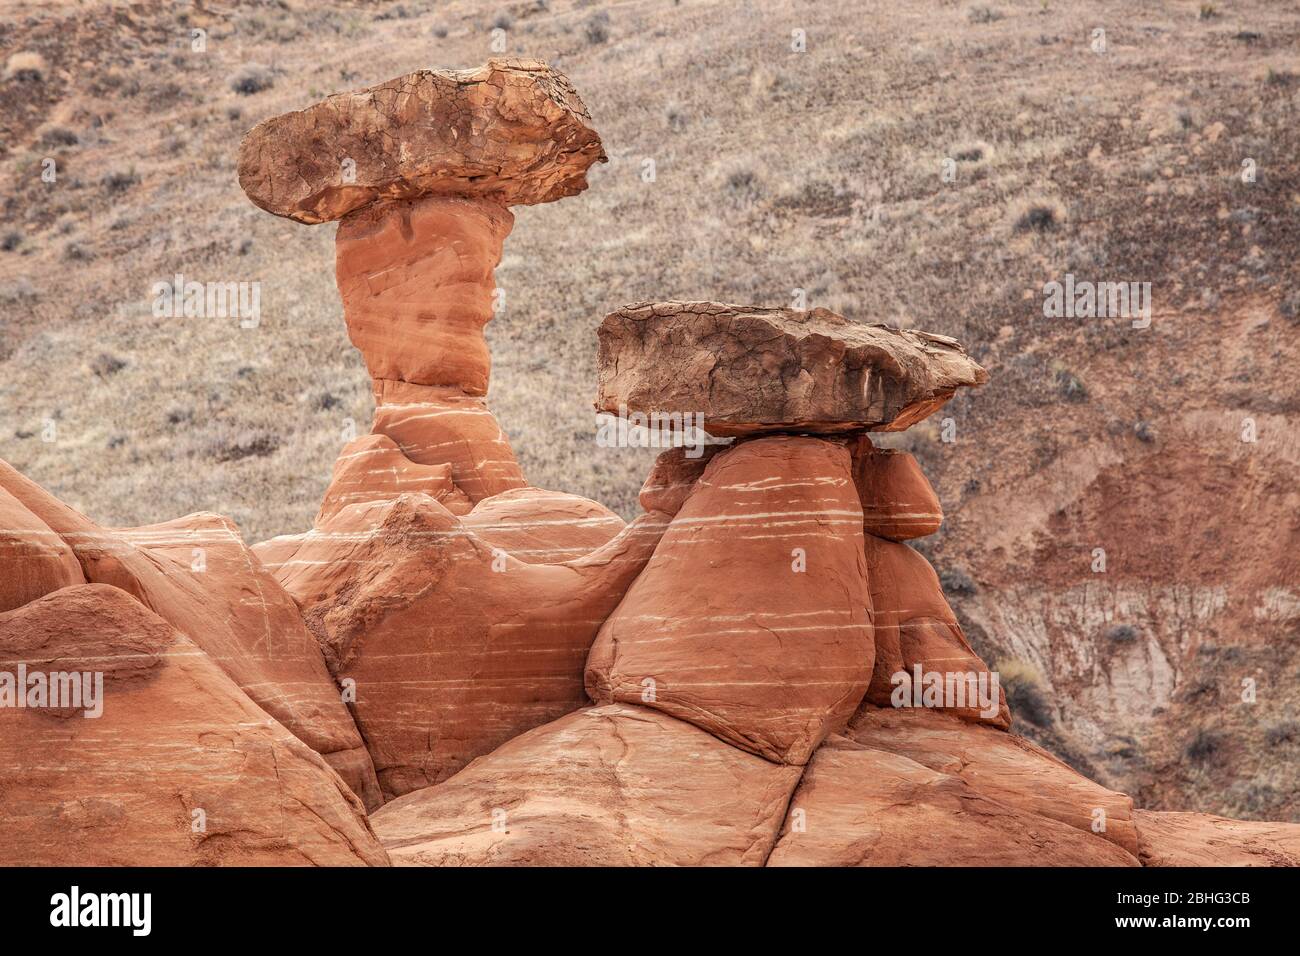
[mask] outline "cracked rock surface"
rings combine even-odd
[[[1300,866],[1300,825],[1259,821],[1240,821],[1204,813],[1137,810],[1135,815],[1140,837],[1140,858],[1144,866]]]
[[[336,220],[376,200],[440,196],[481,197],[505,205],[545,203],[584,191],[587,168],[606,157],[585,106],[565,76],[539,60],[494,58],[481,67],[462,71],[419,70],[365,89],[333,95],[305,109],[270,118],[250,130],[240,146],[239,182],[251,201],[268,212],[309,224]]]
[[[733,748],[691,724],[644,707],[612,704],[578,711],[520,736],[472,764],[440,787],[421,790],[390,802],[372,820],[396,865],[762,865],[771,846],[800,772]]]
[[[792,810],[801,812],[799,828],[791,820],[770,855],[769,866],[976,866],[980,865],[1099,866],[1137,866],[1138,860],[1109,841],[986,795],[962,776],[936,771],[909,757],[836,736],[814,754],[791,801]]]
[[[700,302],[665,302],[632,304],[606,316],[598,330],[599,350],[598,410],[618,414],[621,408],[632,412],[670,414],[703,413],[705,430],[721,437],[777,431],[836,433],[862,429],[903,431],[940,408],[959,388],[984,384],[988,374],[953,339],[928,333],[855,323],[825,309],[802,311]]]

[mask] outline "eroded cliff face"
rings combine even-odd
[[[922,436],[907,441],[935,477],[951,516],[927,552],[950,572],[950,595],[978,648],[1022,679],[1010,692],[1018,714],[1016,726],[1103,781],[1134,794],[1143,806],[1221,808],[1245,817],[1291,819],[1300,809],[1292,780],[1300,722],[1300,668],[1295,653],[1300,632],[1300,569],[1294,545],[1300,538],[1300,448],[1286,410],[1300,406],[1300,385],[1288,378],[1264,395],[1249,384],[1255,360],[1273,365],[1300,360],[1300,352],[1273,304],[1245,297],[1200,321],[1156,316],[1146,342],[1130,344],[1134,366],[1120,381],[1081,362],[1079,374],[1093,381],[1094,394],[1067,416],[1054,415],[1047,442],[1036,409],[1019,406],[993,376],[994,401],[961,409],[963,428],[998,415],[997,428],[980,428],[987,440],[945,443]],[[1174,364],[1194,402],[1150,387]],[[1062,362],[1075,362],[1070,336],[1062,336]]]

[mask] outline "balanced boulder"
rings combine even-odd
[[[483,329],[500,304],[493,274],[514,221],[509,206],[553,201],[585,190],[587,169],[606,157],[585,108],[565,77],[539,61],[492,60],[478,71],[421,71],[263,122],[248,133],[241,148],[240,181],[251,200],[271,213],[311,224],[337,219],[336,276],[349,336],[366,361],[376,402],[371,434],[345,448],[312,531],[267,542],[255,548],[295,599],[319,640],[363,730],[387,797],[436,782],[508,739],[585,704],[581,671],[596,631],[648,557],[667,520],[652,514],[631,526],[596,502],[528,487],[505,433],[486,405],[491,363]]]
[[[953,339],[928,333],[852,322],[823,308],[810,311],[736,306],[705,302],[661,302],[630,305],[606,316],[599,329],[599,372],[596,409],[613,414],[633,412],[651,416],[703,414],[703,427],[712,435],[731,436],[778,431],[841,433],[864,429],[902,431],[940,408],[959,387],[981,385],[988,376]]]
[[[312,224],[341,219],[336,236],[336,276],[349,335],[370,370],[376,403],[373,432],[390,437],[410,461],[424,465],[449,465],[456,492],[471,504],[526,484],[505,434],[485,404],[491,361],[482,331],[498,305],[493,273],[514,220],[508,206],[553,201],[585,190],[588,167],[607,158],[584,105],[564,75],[535,60],[493,59],[479,69],[466,71],[418,71],[363,90],[334,95],[306,109],[267,119],[248,133],[240,146],[239,183],[254,203],[273,214]]]
[[[482,68],[460,71],[419,70],[369,88],[333,95],[309,108],[264,120],[245,136],[239,152],[239,182],[251,200],[266,211],[310,224],[334,220],[379,199],[410,199],[425,195],[485,198],[504,205],[545,203],[584,191],[588,167],[607,160],[584,104],[565,76],[537,59],[490,59]]]

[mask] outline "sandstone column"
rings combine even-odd
[[[350,338],[363,355],[371,375],[376,409],[373,432],[389,436],[412,463],[450,465],[453,484],[471,503],[526,484],[504,433],[485,404],[491,361],[482,330],[493,314],[494,271],[514,218],[508,209],[493,199],[429,196],[417,199],[375,202],[345,217],[336,234],[336,274]]]
[[[362,352],[372,378],[376,409],[372,432],[392,440],[393,447],[372,442],[345,449],[342,458],[356,457],[380,484],[399,471],[409,484],[422,473],[408,465],[448,466],[452,488],[441,472],[428,472],[428,491],[455,513],[464,514],[479,500],[526,485],[508,440],[486,404],[491,359],[482,332],[495,306],[493,273],[514,220],[508,207],[549,202],[583,191],[590,164],[607,159],[584,105],[566,78],[540,61],[500,59],[472,71],[418,71],[360,91],[335,95],[304,110],[270,118],[251,130],[240,147],[239,182],[254,203],[272,213],[309,224],[338,220],[336,274],[351,342]]]

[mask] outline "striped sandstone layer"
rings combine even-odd
[[[903,697],[914,701],[923,689],[912,690],[918,667],[922,675],[943,675],[946,687],[948,675],[956,675],[965,696],[959,701],[944,700],[934,706],[970,720],[991,724],[1005,730],[1010,727],[1011,715],[1001,686],[994,684],[992,671],[970,647],[953,611],[945,599],[937,573],[923,556],[906,544],[866,534],[864,541],[873,610],[876,654],[870,683],[865,698],[869,706],[895,707],[895,691],[908,691]],[[988,711],[973,699],[969,677],[983,683],[992,703]]]
[[[867,435],[863,434],[850,444],[853,458],[853,474],[864,515],[864,532],[893,541],[903,541],[927,536],[938,531],[943,519],[943,513],[937,496],[913,455],[896,450],[875,448]]]
[[[43,527],[25,534],[49,549],[57,539],[77,560],[81,581],[65,563],[66,579],[47,577],[44,588],[87,582],[112,585],[131,595],[200,647],[253,701],[329,762],[369,807],[378,806],[379,790],[369,755],[325,665],[321,649],[304,624],[295,603],[249,549],[230,520],[214,514],[198,514],[157,525],[133,529],[103,529],[0,460],[0,487]]]
[[[425,494],[402,494],[393,499],[344,506],[308,533],[285,543],[273,569],[319,641],[335,679],[355,691],[351,708],[372,756],[386,799],[439,782],[508,739],[584,705],[583,665],[596,632],[650,556],[666,524],[666,515],[648,514],[610,536],[614,524],[608,515],[582,516],[576,521],[530,521],[530,515],[553,515],[573,503],[522,496],[508,500],[480,520],[462,519]],[[571,560],[535,564],[539,550],[545,558],[582,552]],[[498,541],[524,552],[520,557],[492,542]]]
[[[0,772],[5,796],[0,811],[0,865],[124,866],[251,865],[387,865],[387,857],[371,829],[363,805],[325,760],[253,701],[201,647],[124,590],[103,583],[64,587],[0,616],[0,672],[95,673],[103,676],[97,717],[72,710],[0,707]]]
[[[336,238],[336,274],[350,339],[361,352],[371,373],[376,407],[372,431],[390,437],[407,459],[419,465],[448,465],[454,493],[471,503],[526,484],[507,438],[485,403],[491,361],[482,330],[492,316],[494,288],[493,271],[500,260],[502,244],[514,220],[508,209],[490,200],[426,197],[414,200],[376,203],[355,212],[341,223]]]
[[[473,504],[496,494],[528,486],[505,433],[483,398],[451,388],[422,386],[380,379],[373,383],[376,405],[372,430],[393,440],[409,460],[420,465],[448,465],[455,491]]]
[[[641,704],[698,725],[734,746],[778,762],[802,765],[825,736],[842,728],[863,697],[874,654],[861,512],[850,471],[850,457],[845,447],[815,438],[778,436],[742,442],[713,456],[676,514],[650,562],[602,628],[587,661],[587,690],[593,701]]]

